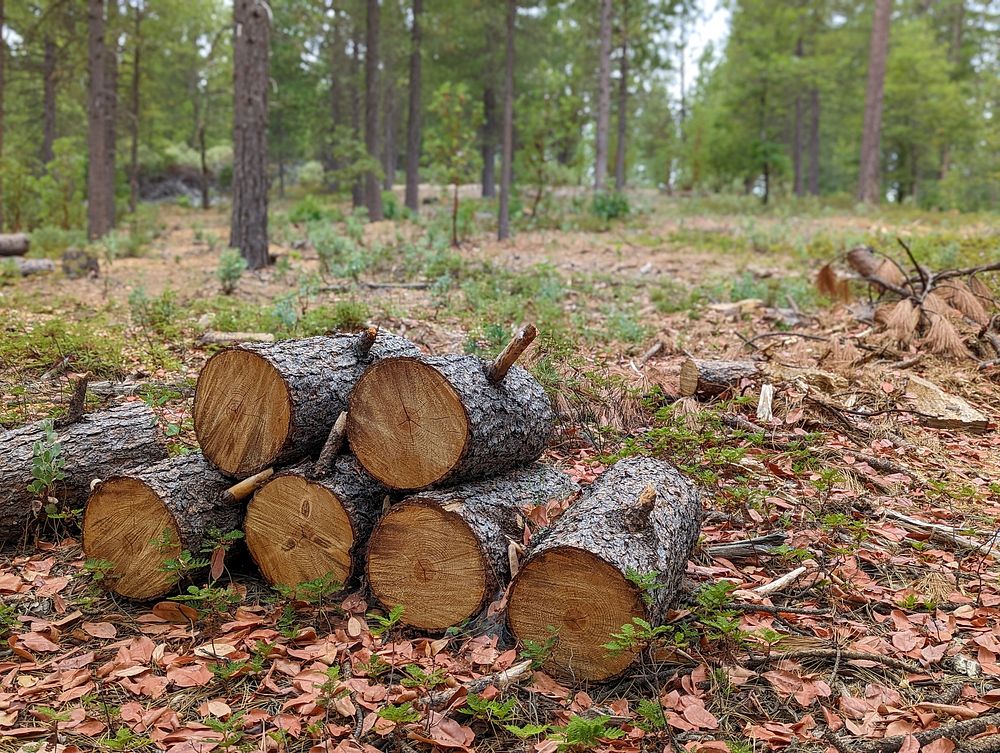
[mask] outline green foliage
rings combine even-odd
[[[429,672],[424,670],[416,664],[411,664],[402,668],[403,677],[400,682],[403,687],[416,688],[432,689],[444,683],[447,678],[447,674],[443,668],[436,668]]]
[[[242,602],[243,598],[240,593],[230,586],[220,587],[211,585],[205,586],[189,585],[185,593],[169,597],[174,601],[190,603],[198,609],[217,616],[226,615],[235,607]]]
[[[89,574],[94,583],[99,586],[103,586],[113,577],[111,572],[115,569],[115,564],[108,560],[93,558],[88,558],[84,563],[83,568],[85,572]]]
[[[373,635],[380,637],[384,635],[399,625],[402,619],[404,612],[404,608],[401,604],[391,608],[387,616],[376,613],[368,613],[367,618],[375,624],[370,626],[370,630]]]
[[[239,281],[243,273],[247,268],[247,262],[237,249],[230,248],[223,251],[219,258],[219,265],[216,271],[216,277],[220,281],[222,290],[225,295],[230,295],[235,292]]]
[[[122,726],[117,729],[113,737],[106,738],[101,741],[101,744],[113,751],[120,751],[127,753],[152,746],[152,739],[134,733],[127,726]]]
[[[494,725],[508,721],[513,714],[517,701],[513,696],[504,702],[493,699],[486,699],[474,693],[470,693],[466,698],[464,706],[460,708],[461,712],[470,716],[475,719]]]
[[[14,607],[9,605],[0,603],[0,638],[6,638],[14,629],[19,623],[17,618],[18,614]]]
[[[611,740],[623,738],[625,734],[621,729],[609,726],[610,716],[597,716],[589,719],[575,714],[570,718],[565,726],[553,727],[556,733],[552,738],[558,742],[560,751],[569,750],[589,750],[596,747],[604,740]]]
[[[521,655],[525,658],[530,660],[533,669],[539,669],[551,656],[558,642],[558,630],[552,626],[547,626],[548,636],[541,642],[527,639],[522,642]]]
[[[638,701],[635,711],[639,721],[636,725],[647,732],[654,732],[662,729],[666,727],[667,723],[665,712],[661,704],[658,699],[649,699],[643,698]]]
[[[671,626],[663,625],[654,627],[646,620],[635,616],[631,623],[623,624],[618,633],[611,633],[611,639],[601,646],[614,655],[629,651],[636,651],[652,642],[665,637],[675,635],[675,630]]]
[[[627,216],[630,212],[630,207],[628,199],[623,193],[612,193],[602,192],[596,194],[592,200],[591,211],[594,216],[606,222]]]
[[[543,734],[550,730],[550,726],[533,724],[529,723],[524,725],[508,724],[504,724],[503,728],[517,737],[522,740],[526,740]]]
[[[62,455],[62,447],[54,430],[52,420],[47,420],[42,423],[41,429],[44,436],[32,444],[32,464],[31,469],[32,481],[28,486],[28,491],[43,501],[52,494],[56,482],[65,479],[65,459]]]
[[[653,571],[646,573],[641,573],[629,567],[626,572],[626,577],[641,593],[643,602],[647,605],[653,604],[655,597],[655,591],[662,589],[664,584],[659,581],[659,571]]]
[[[320,577],[291,586],[280,584],[274,585],[274,589],[284,598],[297,600],[318,606],[322,605],[329,596],[342,590],[344,585],[330,572]]]
[[[378,716],[389,721],[399,724],[405,724],[419,721],[421,717],[420,713],[414,708],[411,702],[408,701],[401,704],[387,704],[378,711]]]

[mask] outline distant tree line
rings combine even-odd
[[[685,51],[700,8],[693,0],[236,0],[24,0],[13,5],[0,0],[3,41],[0,54],[0,228],[86,225],[91,238],[101,237],[144,196],[155,196],[157,182],[171,177],[197,188],[197,202],[207,208],[213,191],[232,191],[232,242],[254,267],[267,263],[267,203],[269,192],[283,193],[293,173],[319,190],[343,191],[375,221],[383,216],[383,191],[404,180],[406,207],[420,211],[419,182],[480,182],[484,198],[498,197],[498,235],[509,236],[511,212],[537,213],[553,185],[591,185],[598,193],[644,184],[669,192],[744,191],[769,202],[777,195],[841,195],[869,202],[888,199],[931,207],[973,209],[996,207],[1000,196],[1000,67],[1000,8],[995,0],[802,0],[798,2],[739,0],[729,4],[731,30],[723,46],[706,50],[695,77],[685,65]]]

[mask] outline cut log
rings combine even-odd
[[[225,502],[224,495],[231,482],[209,465],[199,452],[192,455],[173,457],[135,471],[107,478],[96,486],[87,503],[83,526],[83,549],[86,557],[113,563],[108,580],[111,590],[128,598],[146,600],[161,597],[177,585],[177,576],[165,567],[166,562],[177,559],[184,550],[196,558],[207,557],[202,548],[210,542],[210,536],[228,533],[238,528],[242,517],[242,506]]]
[[[681,396],[714,396],[738,385],[743,378],[752,378],[758,374],[758,367],[756,363],[749,361],[703,360],[689,358],[682,364],[679,383]]]
[[[55,263],[49,259],[26,259],[18,257],[0,259],[0,274],[8,267],[12,269],[14,273],[23,276],[46,273],[55,271]]]
[[[977,434],[985,433],[989,425],[989,419],[963,399],[955,395],[947,393],[934,383],[915,375],[909,375],[906,393],[912,400],[915,408],[918,412],[918,422],[927,427],[957,430],[962,430]]]
[[[567,498],[578,490],[577,484],[566,474],[548,465],[538,464],[501,476],[444,490],[424,491],[393,506],[377,524],[368,547],[367,570],[372,594],[387,607],[403,606],[402,622],[421,629],[440,630],[458,624],[476,614],[510,580],[512,544],[516,547],[522,541],[525,510],[538,504]]]
[[[557,674],[579,681],[608,679],[623,673],[635,658],[635,651],[612,652],[603,646],[637,616],[659,625],[676,595],[689,557],[699,535],[701,512],[699,496],[693,485],[670,465],[656,459],[635,457],[619,461],[596,481],[583,497],[549,528],[538,535],[511,587],[507,620],[516,638],[544,643],[554,630],[557,637],[547,668]],[[639,582],[651,579],[654,587],[641,590]]]
[[[60,447],[59,457],[63,458],[65,478],[56,482],[50,491],[64,507],[82,506],[90,492],[91,480],[115,474],[142,463],[154,462],[166,457],[167,452],[162,432],[151,409],[144,402],[132,402],[82,416],[74,423],[55,430]],[[43,424],[39,422],[19,428],[0,432],[0,544],[21,541],[34,522],[36,497],[27,490],[32,478],[33,446],[44,438]]]
[[[388,358],[378,362],[362,376],[350,398],[347,429],[350,446],[365,469],[388,487],[399,490],[414,490],[502,473],[535,461],[541,454],[553,430],[553,413],[549,399],[541,385],[522,368],[513,365],[498,384],[491,383],[485,371],[491,365],[474,356],[450,355]]]
[[[17,233],[15,234],[0,234],[0,257],[23,256],[29,250],[30,244],[30,239],[28,235],[23,233]]]
[[[266,468],[300,460],[322,445],[340,412],[346,409],[348,395],[367,366],[382,357],[418,353],[417,346],[402,338],[381,332],[368,352],[357,348],[361,335],[321,336],[272,344],[245,344],[219,352],[210,358],[201,372],[196,386],[193,415],[196,435],[206,458],[224,474],[238,478],[252,475]]]
[[[387,490],[365,472],[352,456],[342,455],[335,459],[331,472],[319,479],[311,477],[312,463],[307,462],[295,468],[275,475],[258,490],[248,506],[244,526],[248,549],[268,583],[292,586],[329,575],[338,583],[346,585],[360,569],[357,557],[382,511]]]

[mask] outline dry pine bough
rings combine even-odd
[[[609,469],[552,526],[538,535],[511,587],[507,615],[511,630],[521,642],[531,640],[543,645],[555,635],[555,644],[546,668],[576,681],[600,681],[622,674],[636,657],[634,651],[613,652],[604,647],[615,633],[638,617],[659,625],[674,600],[690,554],[699,536],[701,512],[700,496],[691,483],[669,464],[652,458],[635,457],[621,460]]]
[[[67,426],[55,430],[63,464],[64,478],[55,482],[48,491],[64,509],[82,504],[89,493],[92,480],[123,472],[127,469],[166,458],[167,451],[161,430],[151,409],[144,402],[131,402],[103,411],[86,414]],[[44,439],[44,421],[0,433],[0,545],[22,540],[36,519],[36,509],[41,507],[38,497],[27,489],[32,482],[32,464],[35,444]]]
[[[273,466],[296,462],[317,448],[327,437],[338,415],[346,409],[348,396],[363,372],[374,362],[387,356],[414,355],[420,351],[408,340],[372,329],[358,335],[340,334],[273,343],[245,343],[214,355],[203,368],[196,386],[193,416],[196,435],[206,458],[223,474],[241,479]]]
[[[478,613],[508,582],[523,534],[525,511],[541,503],[569,498],[579,487],[569,476],[551,466],[536,464],[498,477],[446,489],[420,492],[394,505],[377,524],[370,541],[367,558],[368,579],[374,596],[388,608],[403,606],[402,622],[418,628],[440,630],[460,623]]]

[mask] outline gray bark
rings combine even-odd
[[[12,257],[14,258],[0,259],[0,272],[3,272],[5,266],[11,266],[16,273],[22,276],[27,276],[55,271],[55,262],[50,259],[26,259],[18,257]]]
[[[880,185],[880,139],[884,85],[892,4],[892,0],[876,0],[870,43],[868,78],[866,93],[863,129],[861,142],[858,197],[860,201],[868,203],[879,203],[881,190]]]
[[[365,51],[365,143],[369,155],[373,160],[378,161],[379,123],[379,105],[378,101],[379,81],[379,53],[378,49],[380,14],[379,0],[367,0]],[[384,218],[381,195],[381,187],[375,172],[369,170],[364,177],[364,186],[365,204],[368,210],[369,221],[379,221]]]
[[[109,123],[112,116],[112,102],[115,92],[111,87],[110,62],[110,53],[105,43],[105,19],[104,0],[88,0],[88,48],[89,70],[88,113],[88,173],[87,184],[88,238],[95,239],[106,235],[114,226],[115,211],[113,145],[108,142],[112,132]]]
[[[510,236],[509,204],[512,185],[513,143],[514,66],[515,60],[514,36],[517,11],[517,0],[508,0],[507,5],[504,98],[502,132],[502,156],[498,227],[498,240],[504,240]]]
[[[124,403],[105,411],[87,414],[67,427],[56,430],[64,465],[65,478],[55,483],[50,493],[64,506],[74,506],[83,502],[90,491],[90,483],[95,478],[104,478],[140,464],[145,464],[165,458],[167,453],[162,434],[152,410],[143,402]],[[33,504],[36,498],[26,489],[33,480],[31,470],[34,444],[44,438],[41,423],[32,424],[0,433],[0,544],[19,541],[34,520]]]
[[[671,465],[653,458],[633,457],[621,460],[605,472],[579,500],[551,526],[537,535],[525,561],[558,547],[576,548],[595,555],[627,576],[631,572],[642,574],[656,573],[656,587],[647,593],[647,618],[655,624],[663,621],[677,594],[687,561],[698,539],[702,512],[699,493],[693,485]],[[637,509],[636,504],[648,484],[656,489],[656,499],[649,513]]]
[[[610,107],[610,61],[612,0],[601,0],[600,7],[599,52],[599,66],[595,158],[595,190],[599,192],[604,190],[607,176]]]
[[[234,19],[234,87],[232,207],[229,246],[239,249],[252,271],[269,265],[267,214],[268,210],[267,139],[267,109],[269,81],[269,10],[263,0],[235,0],[233,5]]]
[[[492,84],[488,83],[484,89],[483,98],[484,124],[482,130],[482,140],[481,151],[482,157],[481,194],[482,198],[492,198],[496,196],[496,181],[495,174],[496,152],[496,98]]]
[[[616,159],[615,164],[615,185],[616,191],[622,191],[626,183],[626,162],[629,66],[628,51],[628,1],[624,0],[622,4],[622,38],[620,68],[620,76],[618,98]]]
[[[21,256],[27,253],[30,247],[30,237],[27,233],[0,234],[0,257],[9,256]]]
[[[291,426],[286,442],[277,455],[242,475],[249,476],[273,465],[280,465],[299,460],[322,445],[341,411],[346,410],[348,398],[356,382],[371,363],[386,357],[418,354],[420,349],[406,339],[381,331],[367,358],[359,358],[355,348],[359,336],[344,334],[283,341],[276,343],[246,343],[234,348],[254,353],[268,361],[279,373],[287,386],[292,405]],[[200,406],[197,387],[195,393],[195,435],[200,431],[199,414],[201,410],[224,410],[224,406]]]
[[[423,4],[422,0],[413,0],[413,17],[411,31],[411,44],[409,78],[409,106],[407,130],[407,155],[405,205],[414,212],[419,212],[419,164],[421,145],[421,33],[420,22]]]

